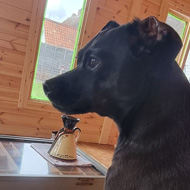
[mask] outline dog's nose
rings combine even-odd
[[[54,85],[47,81],[43,82],[43,89],[46,95],[48,95],[48,93],[52,92],[56,87]]]

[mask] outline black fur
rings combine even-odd
[[[137,19],[133,22],[125,25],[120,26],[113,21],[109,23],[82,49],[78,52],[78,65],[76,69],[46,81],[44,84],[44,90],[54,107],[67,114],[77,114],[91,112],[95,112],[103,116],[107,116],[113,119],[117,124],[120,133],[114,155],[112,165],[109,169],[106,177],[105,190],[190,190],[190,85],[185,76],[175,61],[175,58],[182,45],[180,38],[172,28],[153,17],[150,17],[142,21]]]

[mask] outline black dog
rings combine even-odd
[[[116,122],[120,132],[111,167],[109,169],[106,178],[105,190],[190,190],[190,85],[185,76],[175,61],[175,59],[182,45],[180,38],[172,28],[153,17],[150,17],[142,21],[136,19],[131,23],[120,26],[115,22],[111,21],[82,49],[78,52],[78,65],[76,69],[46,81],[44,84],[44,90],[54,107],[63,112],[69,114],[77,114],[91,112],[95,112],[103,116],[108,116]]]

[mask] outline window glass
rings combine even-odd
[[[190,49],[188,53],[188,54],[185,65],[184,70],[184,72],[186,76],[190,83]]]
[[[73,68],[74,63],[74,59],[78,43],[84,12],[85,0],[48,0],[44,18],[38,55],[33,84],[31,96],[32,99],[48,100],[43,91],[42,82],[48,79],[68,71]]]
[[[187,22],[170,13],[169,13],[167,17],[166,22],[168,24],[173,28],[174,28],[179,35],[180,35],[181,39],[183,39],[185,30],[187,26]],[[189,81],[190,81],[190,53],[188,49],[187,52],[188,50],[188,55],[186,60],[185,63],[184,70],[183,70],[185,74]],[[186,51],[183,51],[182,58],[183,56],[182,61],[184,57],[184,56],[186,53]],[[188,43],[189,41],[189,36],[187,39]]]
[[[186,22],[176,16],[172,15],[174,14],[169,13],[166,20],[166,23],[176,30],[177,34],[178,33],[181,38],[183,38],[183,36],[186,26]]]

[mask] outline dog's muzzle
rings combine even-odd
[[[42,86],[43,84],[43,89],[46,96],[48,97],[49,94],[53,92],[56,88],[56,86],[52,84],[47,81],[43,82]]]

